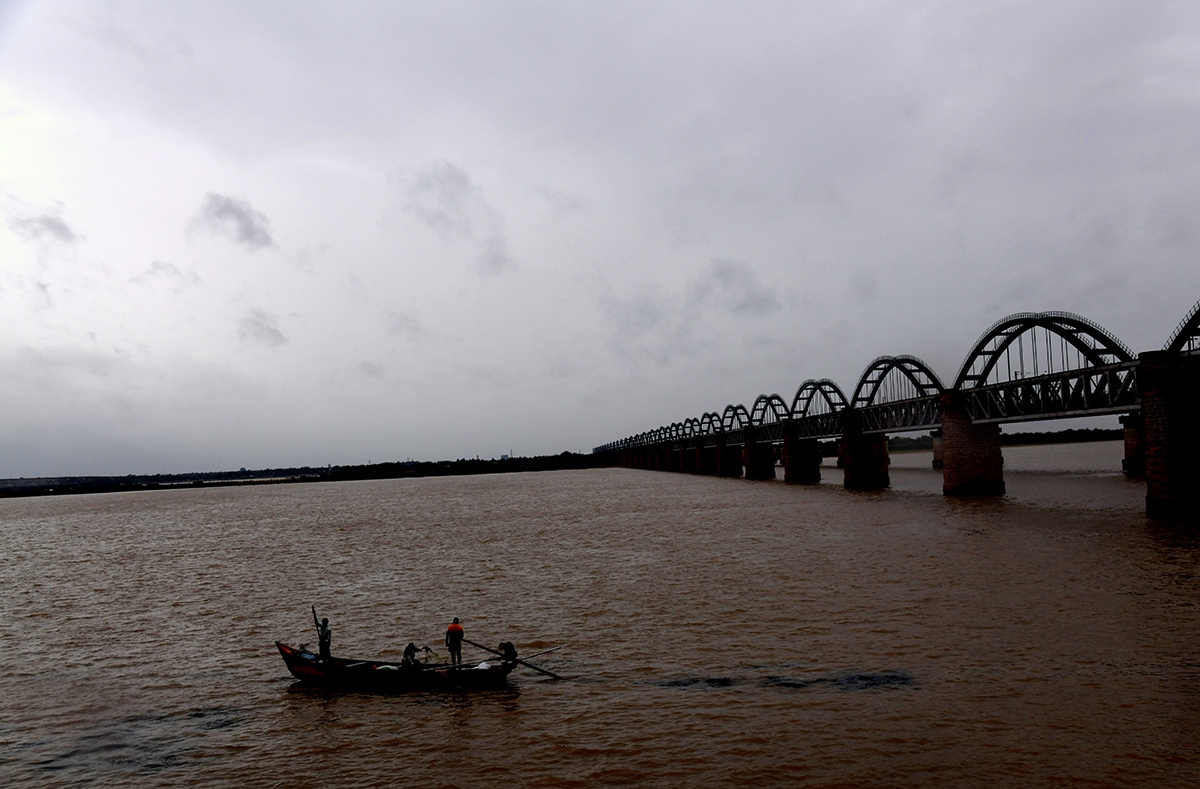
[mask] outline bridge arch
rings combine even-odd
[[[938,377],[924,361],[917,357],[909,355],[876,357],[864,371],[855,389],[852,404],[854,408],[939,395],[945,390]]]
[[[686,419],[683,423],[683,434],[685,438],[692,438],[700,435],[700,420],[694,417]]]
[[[778,394],[760,395],[753,405],[750,415],[751,424],[759,425],[786,421],[789,417],[790,413],[787,405]]]
[[[1172,337],[1164,347],[1165,350],[1181,354],[1190,355],[1200,353],[1200,301],[1198,301],[1191,311],[1177,327]]]
[[[705,412],[700,419],[701,430],[700,435],[712,435],[721,432],[721,415],[714,412]]]
[[[975,388],[991,382],[1009,381],[1027,377],[1131,361],[1135,356],[1124,344],[1101,326],[1079,315],[1062,312],[1042,312],[1038,313],[1016,313],[998,321],[982,334],[960,367],[954,386],[956,390]]]
[[[742,428],[751,423],[749,411],[743,405],[740,404],[736,405],[727,405],[721,417],[721,427],[724,432],[728,432]]]
[[[848,406],[847,398],[838,385],[830,379],[808,379],[801,384],[792,400],[790,415],[793,419],[845,410]]]

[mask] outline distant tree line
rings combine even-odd
[[[310,482],[507,473],[590,468],[598,462],[591,454],[564,452],[558,455],[506,458],[496,460],[466,459],[427,462],[415,461],[343,466],[276,468],[268,469],[145,475],[25,478],[0,480],[0,498],[9,497],[52,495],[248,485],[305,483]]]
[[[268,469],[145,475],[23,478],[0,480],[0,498],[9,497],[74,494],[244,485],[287,484],[315,482],[488,474],[583,469],[610,464],[611,458],[599,455],[564,452],[557,455],[492,459],[464,459],[440,461],[413,461],[341,466],[274,468]],[[1001,444],[1008,445],[1069,443],[1122,439],[1124,430],[1118,429],[1071,429],[1062,431],[1001,434]],[[888,438],[889,451],[932,450],[932,438],[929,434],[915,437],[897,436]],[[830,458],[837,455],[837,441],[823,441],[821,445],[822,454]]]

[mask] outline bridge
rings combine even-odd
[[[594,448],[613,465],[761,480],[775,478],[776,459],[782,460],[787,484],[820,483],[821,441],[835,439],[847,489],[875,490],[889,486],[887,434],[932,430],[935,467],[942,469],[945,495],[999,495],[1005,492],[999,434],[1001,424],[1112,414],[1121,414],[1125,441],[1124,472],[1147,480],[1146,512],[1153,517],[1192,520],[1200,519],[1200,305],[1198,301],[1161,349],[1136,354],[1103,327],[1079,315],[1063,312],[1017,313],[999,320],[980,335],[948,387],[922,359],[908,355],[878,357],[867,366],[850,395],[828,378],[803,380],[789,403],[777,394],[760,394],[749,408],[739,403]]]

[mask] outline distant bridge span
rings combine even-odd
[[[1200,305],[1198,301],[1160,350],[1136,354],[1104,328],[1082,316],[1061,312],[1021,313],[1006,316],[982,333],[966,356],[951,386],[946,386],[926,363],[916,356],[881,356],[869,363],[849,396],[830,378],[803,381],[789,403],[778,394],[759,394],[750,408],[736,404],[594,448],[619,465],[754,479],[774,479],[776,456],[782,456],[786,483],[820,482],[820,439],[837,439],[847,488],[876,489],[889,486],[886,434],[922,430],[934,430],[934,465],[943,469],[943,491],[948,495],[996,495],[1004,492],[999,424],[1120,413],[1125,427],[1125,472],[1147,479],[1147,512],[1153,516],[1200,518]]]

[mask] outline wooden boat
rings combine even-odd
[[[290,673],[303,683],[326,687],[381,692],[433,691],[440,690],[483,690],[507,687],[507,677],[516,666],[517,662],[498,659],[465,666],[434,665],[408,666],[395,662],[372,660],[361,660],[333,657],[326,663],[305,648],[298,649],[276,641],[276,645]]]

